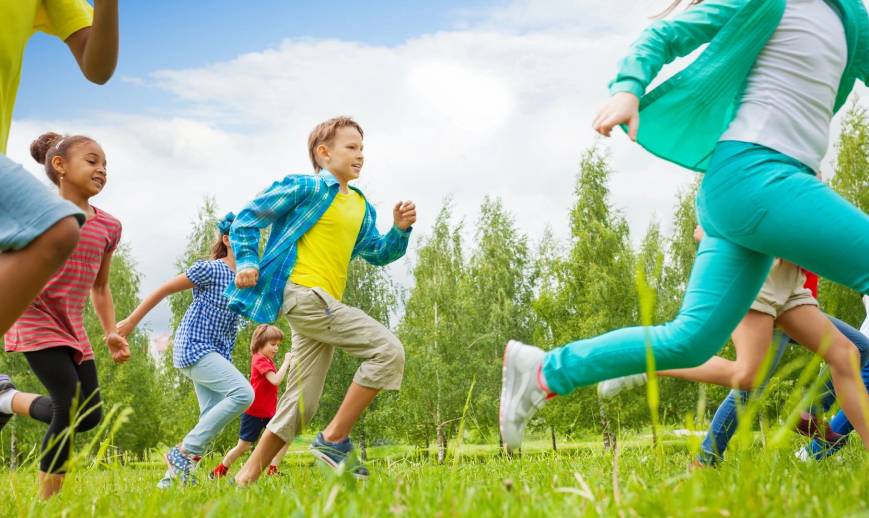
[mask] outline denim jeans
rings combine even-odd
[[[702,444],[699,460],[705,464],[714,464],[722,460],[728,444],[738,427],[738,406],[744,406],[750,398],[755,397],[762,393],[772,375],[778,366],[790,340],[786,335],[780,335],[773,360],[764,379],[755,391],[732,390],[716,411],[707,434]],[[858,348],[863,368],[861,372],[864,383],[869,390],[869,338],[848,324],[834,317],[827,315],[832,323]],[[835,401],[835,393],[832,386],[832,380],[827,380],[826,389],[819,399],[821,410],[827,411]],[[837,425],[830,424],[838,434],[836,426],[848,433],[852,428],[841,410],[833,420]]]
[[[206,446],[222,429],[230,421],[241,414],[253,402],[254,393],[248,380],[236,369],[234,365],[219,354],[212,352],[203,357],[191,367],[180,369],[193,382],[200,408],[200,418],[195,427],[187,434],[182,443],[182,448],[187,454],[198,455],[203,454]]]

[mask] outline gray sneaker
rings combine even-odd
[[[615,378],[598,383],[597,388],[598,396],[602,399],[610,399],[622,392],[631,388],[642,385],[647,384],[647,375],[645,373]]]
[[[9,376],[4,374],[0,374],[0,395],[10,390],[15,390],[16,387]],[[4,428],[6,424],[10,421],[14,414],[11,414],[0,412],[0,432]]]
[[[511,340],[507,344],[503,355],[502,386],[499,417],[500,432],[505,445],[510,450],[518,448],[521,444],[527,421],[545,404],[549,396],[538,384],[537,378],[545,353],[542,349]]]

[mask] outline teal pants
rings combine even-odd
[[[869,217],[814,177],[814,173],[800,162],[765,147],[745,142],[727,141],[718,144],[702,183],[696,201],[699,220],[706,236],[700,244],[680,311],[674,320],[662,325],[621,329],[596,337],[570,343],[547,353],[543,367],[544,378],[550,389],[559,394],[567,394],[575,388],[617,377],[646,372],[646,341],[651,345],[658,370],[695,367],[719,352],[758,294],[775,257],[785,258],[824,277],[869,295]]]

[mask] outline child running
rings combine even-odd
[[[834,454],[847,443],[847,437],[854,428],[844,412],[839,410],[827,427],[825,422],[818,426],[808,427],[807,421],[818,419],[813,416],[802,414],[801,419],[801,434],[805,429],[804,435],[814,435],[812,441],[806,446],[797,450],[796,457],[802,460],[821,460]],[[859,332],[863,335],[865,343],[869,343],[869,296],[864,296],[863,301],[866,311],[866,317]],[[863,365],[861,374],[865,384],[869,390],[869,363]],[[858,339],[849,337],[856,344],[860,344]],[[823,410],[827,410],[830,406],[825,403]]]
[[[251,359],[251,374],[250,379],[254,392],[254,400],[250,407],[241,415],[238,444],[228,452],[220,464],[212,470],[210,478],[220,478],[225,476],[232,465],[239,457],[249,450],[252,444],[257,441],[269,421],[275,414],[278,398],[278,388],[285,377],[290,364],[290,352],[286,353],[280,369],[276,369],[274,361],[285,334],[277,326],[262,324],[255,329],[250,343]],[[268,475],[276,475],[281,461],[286,452],[286,445],[269,464]]]
[[[358,478],[368,478],[368,469],[360,462],[348,463],[353,446],[349,437],[352,427],[380,390],[399,390],[403,375],[405,353],[400,342],[386,327],[362,311],[341,303],[351,258],[358,255],[374,265],[386,265],[404,255],[417,212],[412,202],[398,202],[393,209],[393,225],[386,235],[377,231],[375,210],[359,189],[348,184],[359,177],[363,164],[363,130],[349,117],[337,117],[319,124],[309,136],[308,151],[316,175],[289,175],[262,192],[240,212],[232,227],[231,238],[238,257],[239,269],[235,287],[229,289],[230,306],[257,322],[271,322],[284,313],[293,330],[291,380],[255,450],[234,480],[240,485],[253,484],[283,446],[290,443],[316,411],[335,347],[363,360],[336,414],[310,447],[315,457],[334,469],[342,464]],[[258,252],[261,228],[271,227],[271,235],[261,258]]]
[[[499,423],[507,448],[519,447],[527,420],[552,397],[595,382],[646,371],[646,347],[650,347],[659,370],[695,367],[713,357],[742,319],[764,282],[775,257],[780,257],[865,294],[869,293],[869,217],[814,177],[828,146],[830,119],[845,103],[857,80],[869,82],[869,18],[861,0],[756,0],[747,1],[709,0],[691,2],[691,7],[673,19],[656,21],[633,45],[610,86],[612,96],[592,123],[597,132],[608,137],[615,126],[624,125],[630,137],[654,154],[692,170],[705,172],[697,198],[698,217],[707,234],[701,242],[680,312],[672,322],[662,325],[622,329],[548,351],[511,341],[505,349]],[[841,405],[869,449],[869,420],[863,411],[869,399],[859,376],[857,349],[815,311],[802,322],[813,335],[793,337],[805,345],[822,342],[818,334],[831,333],[831,345],[821,353],[830,370]],[[688,67],[647,94],[646,89],[664,65],[708,43],[704,52]],[[791,316],[802,319],[800,307]]]
[[[209,443],[227,423],[243,412],[253,401],[253,391],[249,383],[232,363],[232,354],[235,346],[239,316],[229,308],[224,292],[235,280],[235,259],[228,235],[234,215],[230,212],[218,223],[217,238],[212,248],[211,259],[198,261],[184,273],[169,280],[147,297],[118,327],[122,335],[127,336],[158,303],[168,296],[192,288],[193,298],[176,332],[173,344],[173,364],[192,381],[200,409],[199,421],[177,446],[172,447],[164,457],[169,468],[158,484],[159,489],[170,487],[179,476],[183,485],[196,483],[193,471]]]
[[[3,295],[0,305],[0,334],[4,334],[76,247],[80,227],[85,221],[85,216],[77,207],[46,189],[22,167],[5,156],[16,96],[20,80],[24,51],[31,36],[38,31],[58,37],[66,43],[85,77],[94,83],[103,84],[112,76],[117,61],[118,47],[118,0],[96,0],[94,9],[84,0],[16,0],[0,2],[0,19],[3,25],[0,40],[0,186],[0,291]],[[9,414],[0,413],[0,429],[9,420]],[[0,392],[11,386],[8,381],[0,385]]]
[[[44,500],[61,491],[74,434],[96,428],[102,416],[98,381],[93,349],[84,328],[84,311],[89,293],[96,314],[102,326],[106,343],[116,364],[127,361],[130,356],[127,341],[117,333],[113,300],[109,285],[109,275],[112,256],[121,239],[121,223],[108,213],[90,204],[91,198],[101,193],[107,182],[106,158],[102,148],[91,138],[79,135],[61,137],[58,133],[45,133],[31,144],[31,153],[36,161],[44,165],[47,176],[58,188],[62,198],[70,202],[87,217],[76,248],[5,335],[5,351],[22,353],[36,376],[45,387],[50,397],[15,391],[7,376],[0,377],[0,416],[14,414],[29,416],[49,425],[42,442],[39,473],[39,495]]]

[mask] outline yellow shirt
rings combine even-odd
[[[22,62],[25,49],[29,39],[37,31],[41,31],[65,40],[72,34],[81,29],[92,25],[92,7],[84,0],[0,0],[0,153],[5,155],[15,100],[20,79]]]
[[[359,193],[351,189],[347,194],[338,193],[332,203],[317,223],[303,235],[297,244],[297,260],[290,278],[290,282],[307,287],[320,287],[337,299],[341,300],[345,289],[348,269],[352,254],[365,214],[365,200]]]

